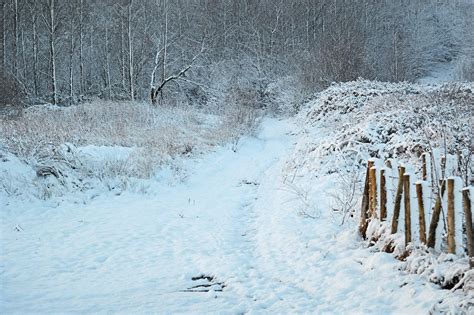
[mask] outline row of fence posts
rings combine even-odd
[[[467,249],[471,268],[474,268],[474,250],[473,225],[469,187],[459,190],[455,190],[455,177],[440,179],[439,188],[436,194],[435,201],[428,229],[426,219],[426,210],[423,197],[423,185],[419,182],[415,183],[418,214],[419,234],[420,242],[433,249],[436,243],[436,233],[443,208],[442,203],[444,195],[447,189],[447,252],[456,254],[456,245],[463,246],[455,242],[455,220],[460,218],[455,218],[455,194],[462,194],[463,211],[465,216],[465,228],[467,240]],[[359,228],[360,233],[365,239],[369,222],[375,218],[383,221],[387,221],[387,189],[386,172],[384,168],[379,169],[379,176],[380,182],[377,186],[377,168],[374,164],[374,160],[369,160],[366,172],[364,189],[361,208],[361,216]],[[405,166],[398,166],[398,181],[394,199],[391,223],[391,234],[397,233],[403,197],[404,211],[404,232],[405,246],[415,241],[412,237],[412,209],[410,192],[411,182],[411,175],[407,173]],[[422,154],[422,180],[427,181],[427,171],[426,154]],[[442,158],[441,163],[442,170],[445,166],[446,160]],[[388,161],[384,164],[391,169],[391,165]]]

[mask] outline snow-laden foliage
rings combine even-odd
[[[369,158],[375,158],[376,166],[382,166],[385,159],[391,159],[394,171],[387,169],[387,189],[392,193],[396,186],[396,170],[399,162],[411,164],[410,172],[415,173],[420,164],[419,155],[433,150],[436,160],[443,154],[448,154],[446,176],[460,175],[456,164],[458,151],[464,160],[472,159],[472,120],[474,116],[474,84],[451,84],[430,86],[406,83],[385,83],[359,80],[352,82],[335,84],[319,94],[302,109],[298,117],[300,126],[299,137],[294,150],[286,164],[285,174],[293,187],[306,187],[305,193],[296,195],[304,206],[303,217],[318,220],[320,216],[331,215],[339,223],[357,229],[366,163]],[[379,254],[388,251],[393,258],[403,259],[398,268],[404,272],[420,274],[426,281],[454,291],[432,306],[433,313],[450,311],[455,313],[472,310],[473,291],[464,286],[463,281],[469,282],[468,273],[468,260],[464,254],[457,256],[442,254],[438,251],[428,250],[423,246],[416,244],[405,247],[403,233],[390,234],[390,221],[382,222],[376,219],[370,222],[367,232],[368,242],[363,244]],[[467,181],[472,181],[472,169],[467,169]],[[387,204],[393,204],[393,197],[389,193]],[[407,248],[413,254],[407,257]]]
[[[415,243],[410,244],[406,248],[404,242],[404,236],[400,233],[390,234],[390,221],[381,222],[377,219],[372,219],[369,224],[367,234],[370,246],[374,249],[381,252],[391,252],[392,255],[403,261],[399,268],[404,271],[415,274],[421,275],[425,280],[440,286],[443,289],[453,289],[463,288],[465,277],[467,279],[473,275],[468,275],[469,267],[468,257],[464,255],[454,255],[436,251],[427,247],[423,244]],[[474,291],[466,287],[464,291],[469,295],[474,296]],[[467,305],[472,308],[474,305]]]
[[[387,83],[368,81],[356,81],[354,82],[335,84],[318,95],[300,114],[301,123],[306,126],[307,142],[299,147],[306,154],[300,154],[307,162],[313,157],[327,157],[324,172],[337,171],[353,164],[362,165],[369,158],[399,158],[407,160],[416,160],[423,153],[435,148],[441,148],[450,154],[462,153],[467,156],[472,153],[472,136],[473,132],[472,117],[474,117],[474,85],[456,83],[428,87],[421,85],[406,83]],[[312,128],[316,124],[326,126],[327,135],[324,142],[315,147],[311,142]],[[346,161],[345,166],[338,162],[342,159]]]

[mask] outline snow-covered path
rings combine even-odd
[[[124,193],[120,196],[101,196],[86,205],[66,204],[51,209],[25,205],[24,209],[8,208],[1,213],[0,313],[90,313],[95,312],[144,313],[302,313],[331,313],[364,312],[381,313],[426,312],[446,293],[423,281],[418,276],[402,275],[396,268],[396,263],[390,255],[381,253],[374,254],[360,245],[351,226],[339,227],[339,222],[323,211],[318,219],[305,219],[297,214],[295,192],[282,176],[283,163],[295,139],[290,132],[296,127],[289,121],[266,119],[258,136],[243,139],[237,152],[224,147],[199,159],[184,162],[189,176],[182,182],[169,184],[167,173],[162,171],[162,180],[153,187],[151,194]],[[324,182],[313,190],[320,195],[319,209],[325,209],[325,186],[332,184]],[[209,292],[189,292],[209,289]],[[19,223],[21,231],[14,229]]]
[[[244,139],[237,153],[227,148],[222,148],[200,160],[187,161],[188,180],[169,186],[166,173],[162,182],[153,188],[153,195],[125,194],[121,196],[100,197],[86,205],[64,205],[51,209],[10,209],[2,214],[2,280],[1,293],[3,310],[25,312],[156,311],[170,312],[189,311],[236,310],[235,302],[244,296],[241,312],[248,307],[247,299],[254,304],[252,295],[245,297],[247,287],[254,285],[253,272],[253,246],[249,237],[254,219],[253,204],[257,195],[258,183],[268,168],[276,163],[290,145],[290,137],[286,135],[291,126],[286,122],[273,121],[258,137]],[[191,281],[200,274],[213,275],[216,281],[225,283],[225,290],[231,292],[230,298],[221,298],[224,294],[201,293],[182,291],[207,281]],[[19,232],[13,229],[18,223],[23,230]]]

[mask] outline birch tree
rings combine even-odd
[[[130,98],[133,102],[135,98],[134,83],[134,70],[133,47],[133,43],[132,20],[132,10],[133,0],[129,0],[128,6],[127,9],[127,23],[128,45],[128,68],[129,88]]]
[[[48,0],[46,8],[46,13],[42,15],[43,19],[48,31],[49,39],[50,68],[50,77],[52,89],[52,95],[51,100],[54,105],[58,104],[57,78],[56,77],[56,54],[55,45],[57,24],[56,17],[56,7],[55,0]]]

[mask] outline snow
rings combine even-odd
[[[464,248],[468,248],[467,247],[463,239],[463,234],[465,223],[465,217],[462,202],[462,193],[463,183],[460,177],[454,177],[454,208],[455,234],[456,254],[461,255],[463,254]]]
[[[416,81],[421,84],[437,84],[447,82],[451,82],[456,80],[456,64],[453,60],[452,62],[443,62],[436,64],[430,72],[426,76],[421,78]]]
[[[100,162],[106,160],[127,160],[134,151],[134,148],[125,147],[117,146],[105,146],[87,145],[89,146],[78,147],[77,150],[81,155],[89,160],[98,161]]]
[[[22,162],[14,155],[6,151],[0,150],[0,200],[7,198],[7,195],[17,195],[25,192],[25,188],[28,188],[28,183],[32,182],[36,175],[35,171],[30,167]]]
[[[175,180],[173,173],[165,168],[150,183],[145,193],[128,190],[119,195],[102,194],[84,203],[66,199],[55,205],[38,199],[29,202],[10,200],[1,203],[0,294],[0,313],[7,313],[225,313],[422,313],[455,310],[460,300],[467,298],[460,292],[442,290],[419,275],[406,273],[402,262],[395,260],[392,255],[366,247],[357,234],[357,218],[350,218],[341,226],[343,214],[333,209],[331,202],[339,174],[322,172],[316,177],[310,172],[301,172],[299,162],[311,160],[312,168],[322,164],[323,155],[300,155],[301,149],[309,140],[315,148],[325,143],[328,131],[322,124],[315,124],[309,137],[305,137],[299,121],[265,118],[256,137],[245,137],[239,141],[236,152],[229,146],[216,148],[214,152],[190,159],[182,156],[180,180]],[[130,149],[121,149],[86,147],[79,151],[97,157],[108,152],[126,157]],[[198,285],[210,285],[210,292],[189,292],[206,287]]]

